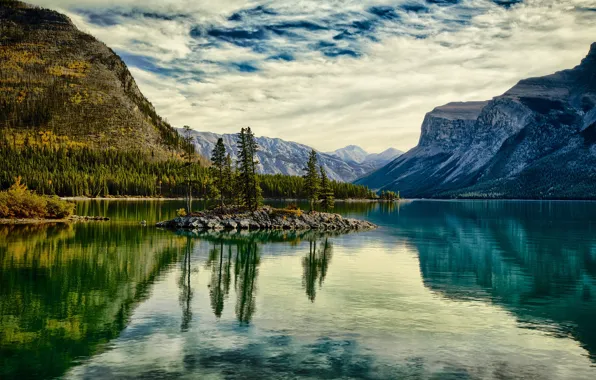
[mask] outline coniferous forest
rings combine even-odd
[[[187,191],[187,168],[184,160],[174,155],[169,159],[156,159],[149,151],[128,151],[113,149],[100,150],[56,139],[49,143],[44,139],[27,139],[16,144],[6,133],[0,140],[0,161],[4,163],[0,169],[0,189],[8,189],[19,175],[28,188],[40,194],[66,196],[108,197],[115,196],[184,197]],[[304,188],[304,178],[295,176],[273,175],[258,175],[263,198],[307,198]],[[201,157],[196,157],[192,166],[191,178],[193,196],[200,198],[215,198],[219,196],[214,175]],[[376,198],[376,194],[363,186],[331,181],[331,186],[337,199],[353,199]]]

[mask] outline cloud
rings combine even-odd
[[[65,11],[81,29],[89,32],[116,50],[130,67],[141,89],[161,114],[176,126],[189,125],[195,129],[226,133],[233,132],[248,124],[259,134],[301,142],[325,151],[356,143],[370,151],[380,151],[390,146],[405,150],[416,144],[424,114],[437,106],[452,101],[489,99],[504,92],[522,78],[546,74],[576,65],[586,53],[596,34],[596,14],[592,0],[336,0],[262,1],[222,0],[218,1],[56,0],[34,0],[37,4]]]

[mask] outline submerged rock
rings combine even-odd
[[[215,230],[219,229],[234,230],[309,230],[330,231],[353,230],[368,230],[377,228],[377,226],[367,221],[345,218],[337,214],[318,212],[304,212],[297,210],[276,209],[266,206],[254,212],[229,209],[216,209],[202,212],[157,223],[156,227],[196,230]]]

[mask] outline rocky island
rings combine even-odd
[[[368,221],[346,218],[336,214],[313,211],[309,212],[304,212],[300,210],[278,209],[269,206],[265,206],[256,211],[250,211],[234,208],[218,208],[184,216],[180,216],[174,219],[157,223],[156,226],[165,228],[195,230],[307,230],[330,231],[361,231],[374,229],[378,227]]]

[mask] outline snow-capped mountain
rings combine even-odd
[[[276,138],[262,137],[256,137],[259,148],[257,155],[259,163],[258,168],[260,173],[269,174],[303,175],[303,169],[307,161],[312,148],[305,145]],[[352,159],[344,159],[331,154],[319,152],[318,156],[319,162],[325,169],[331,179],[344,182],[351,182],[379,168],[390,160],[384,161],[388,155],[384,155],[382,160],[362,160],[358,162]],[[210,157],[218,138],[223,138],[226,149],[235,160],[238,152],[236,144],[237,138],[236,134],[217,134],[209,132],[192,131],[197,152],[206,157]],[[367,157],[371,156],[360,148],[355,147],[363,152]],[[183,129],[178,129],[179,133],[183,133]]]
[[[353,145],[348,146],[328,153],[328,154],[339,158],[347,162],[353,162],[366,165],[372,168],[379,168],[387,164],[404,153],[394,148],[390,148],[380,153],[369,153],[360,147]]]

